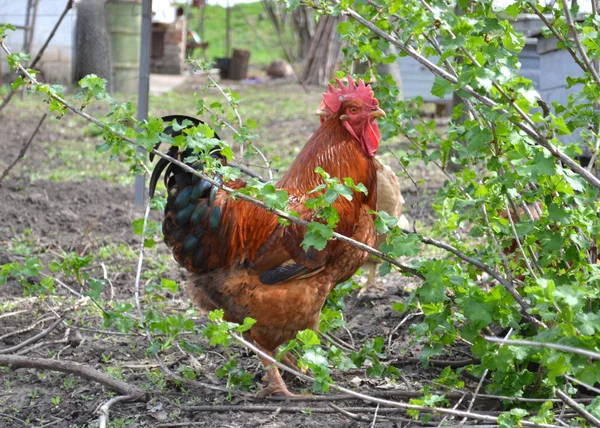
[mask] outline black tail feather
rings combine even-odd
[[[169,177],[180,172],[181,168],[171,163],[167,160],[161,157],[155,166],[150,179],[149,188],[149,195],[151,199],[154,195],[158,181],[166,168],[165,177],[165,186],[169,187],[167,181]],[[196,118],[184,115],[170,115],[162,117],[164,123],[170,123],[175,120],[180,124],[185,120],[189,120],[195,126],[205,123]],[[171,157],[182,161],[187,157],[192,155],[192,149],[187,149],[181,153],[177,147],[171,147],[166,154]],[[182,134],[182,130],[176,131],[170,125],[164,128],[164,133],[172,137],[175,137]],[[150,153],[149,157],[152,162],[154,158],[154,153]],[[222,158],[220,152],[216,151],[215,155]],[[215,138],[219,139],[218,135],[215,132]],[[155,146],[156,150],[160,145],[160,143]]]

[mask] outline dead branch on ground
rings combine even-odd
[[[135,385],[131,385],[116,379],[89,366],[72,361],[58,360],[43,358],[34,358],[2,354],[0,357],[0,366],[4,366],[12,370],[23,368],[31,368],[35,369],[57,371],[74,375],[81,378],[99,383],[104,386],[121,394],[130,397],[131,401],[147,401],[147,393]]]

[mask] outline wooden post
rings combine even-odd
[[[230,12],[230,7],[229,0],[227,0],[226,7],[226,36],[225,57],[230,59],[231,39],[231,24],[230,19],[231,21]]]
[[[30,14],[31,10],[32,0],[27,0],[26,11],[24,29],[23,45],[22,50],[25,53],[27,53],[28,39],[28,34],[30,27]]]

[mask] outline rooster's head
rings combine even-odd
[[[336,79],[339,89],[330,84],[329,89],[323,96],[323,100],[317,111],[322,123],[328,120],[339,120],[342,124],[359,143],[366,156],[373,157],[378,149],[380,134],[376,119],[385,116],[385,112],[379,108],[379,102],[375,97],[370,85],[366,85],[362,79],[356,84],[348,74],[348,87],[340,79]]]

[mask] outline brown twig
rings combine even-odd
[[[34,358],[2,354],[0,357],[0,366],[5,366],[12,370],[23,368],[30,368],[55,371],[71,374],[84,379],[97,382],[110,389],[120,393],[120,394],[130,396],[132,400],[146,401],[146,392],[134,385],[131,385],[116,379],[89,366],[72,361],[47,359],[45,358]]]
[[[18,310],[16,311],[3,314],[0,315],[0,319],[18,315],[22,313],[30,312],[27,310]],[[1,335],[0,340],[4,338],[6,336],[2,336]]]
[[[516,345],[538,347],[546,348],[582,355],[594,359],[600,360],[600,353],[595,352],[580,348],[576,348],[568,346],[552,343],[547,343],[523,340],[519,340],[505,339],[495,337],[487,336],[482,336],[486,341],[505,344],[512,345]]]
[[[15,416],[3,413],[0,413],[0,417],[4,417],[18,422],[25,426],[29,427],[30,425],[30,424],[23,420]]]
[[[589,72],[595,81],[596,85],[600,85],[600,77],[596,71],[595,67],[591,63],[589,58],[581,42],[578,31],[575,27],[571,12],[566,1],[567,0],[562,0],[563,9],[567,24],[571,31],[576,46],[585,64],[587,69],[583,70]]]
[[[41,117],[36,127],[33,132],[30,136],[28,140],[24,142],[17,156],[11,163],[4,171],[0,177],[0,188],[4,179],[8,174],[14,167],[24,156],[27,150],[31,144],[34,138],[37,134],[41,126],[47,117],[47,113],[44,113]]]
[[[62,321],[64,317],[59,317],[54,323],[44,330],[36,335],[14,346],[0,350],[0,355],[11,353],[18,351],[28,345],[32,343],[36,342],[46,336],[54,330]]]
[[[600,427],[600,420],[590,413],[567,395],[564,392],[557,388],[556,393],[561,400],[562,400],[570,407],[574,410],[582,417],[591,424],[596,427]]]
[[[597,388],[593,386],[583,382],[577,379],[567,375],[563,375],[563,377],[569,381],[577,384],[585,388],[590,391],[600,395],[600,389]]]
[[[347,409],[344,409],[332,403],[329,403],[328,406],[338,413],[339,413],[353,420],[363,422],[368,422],[371,420],[368,418],[351,412]]]
[[[97,411],[99,415],[99,428],[106,428],[108,424],[110,407],[115,404],[125,401],[136,401],[136,397],[131,395],[121,395],[123,396],[118,396],[111,399],[99,407]]]
[[[7,333],[1,336],[0,337],[0,341],[8,338],[13,336],[22,334],[32,330],[38,325],[43,322],[49,321],[50,320],[54,318],[55,317],[47,317],[39,320],[27,327]],[[28,311],[16,311],[20,313],[23,312],[30,312]]]
[[[432,366],[439,367],[461,368],[470,365],[477,364],[481,364],[481,360],[477,358],[470,358],[472,359],[456,360],[427,360],[427,363]],[[397,366],[408,364],[418,364],[422,362],[421,358],[414,357],[412,358],[399,358],[393,361],[392,365]]]

